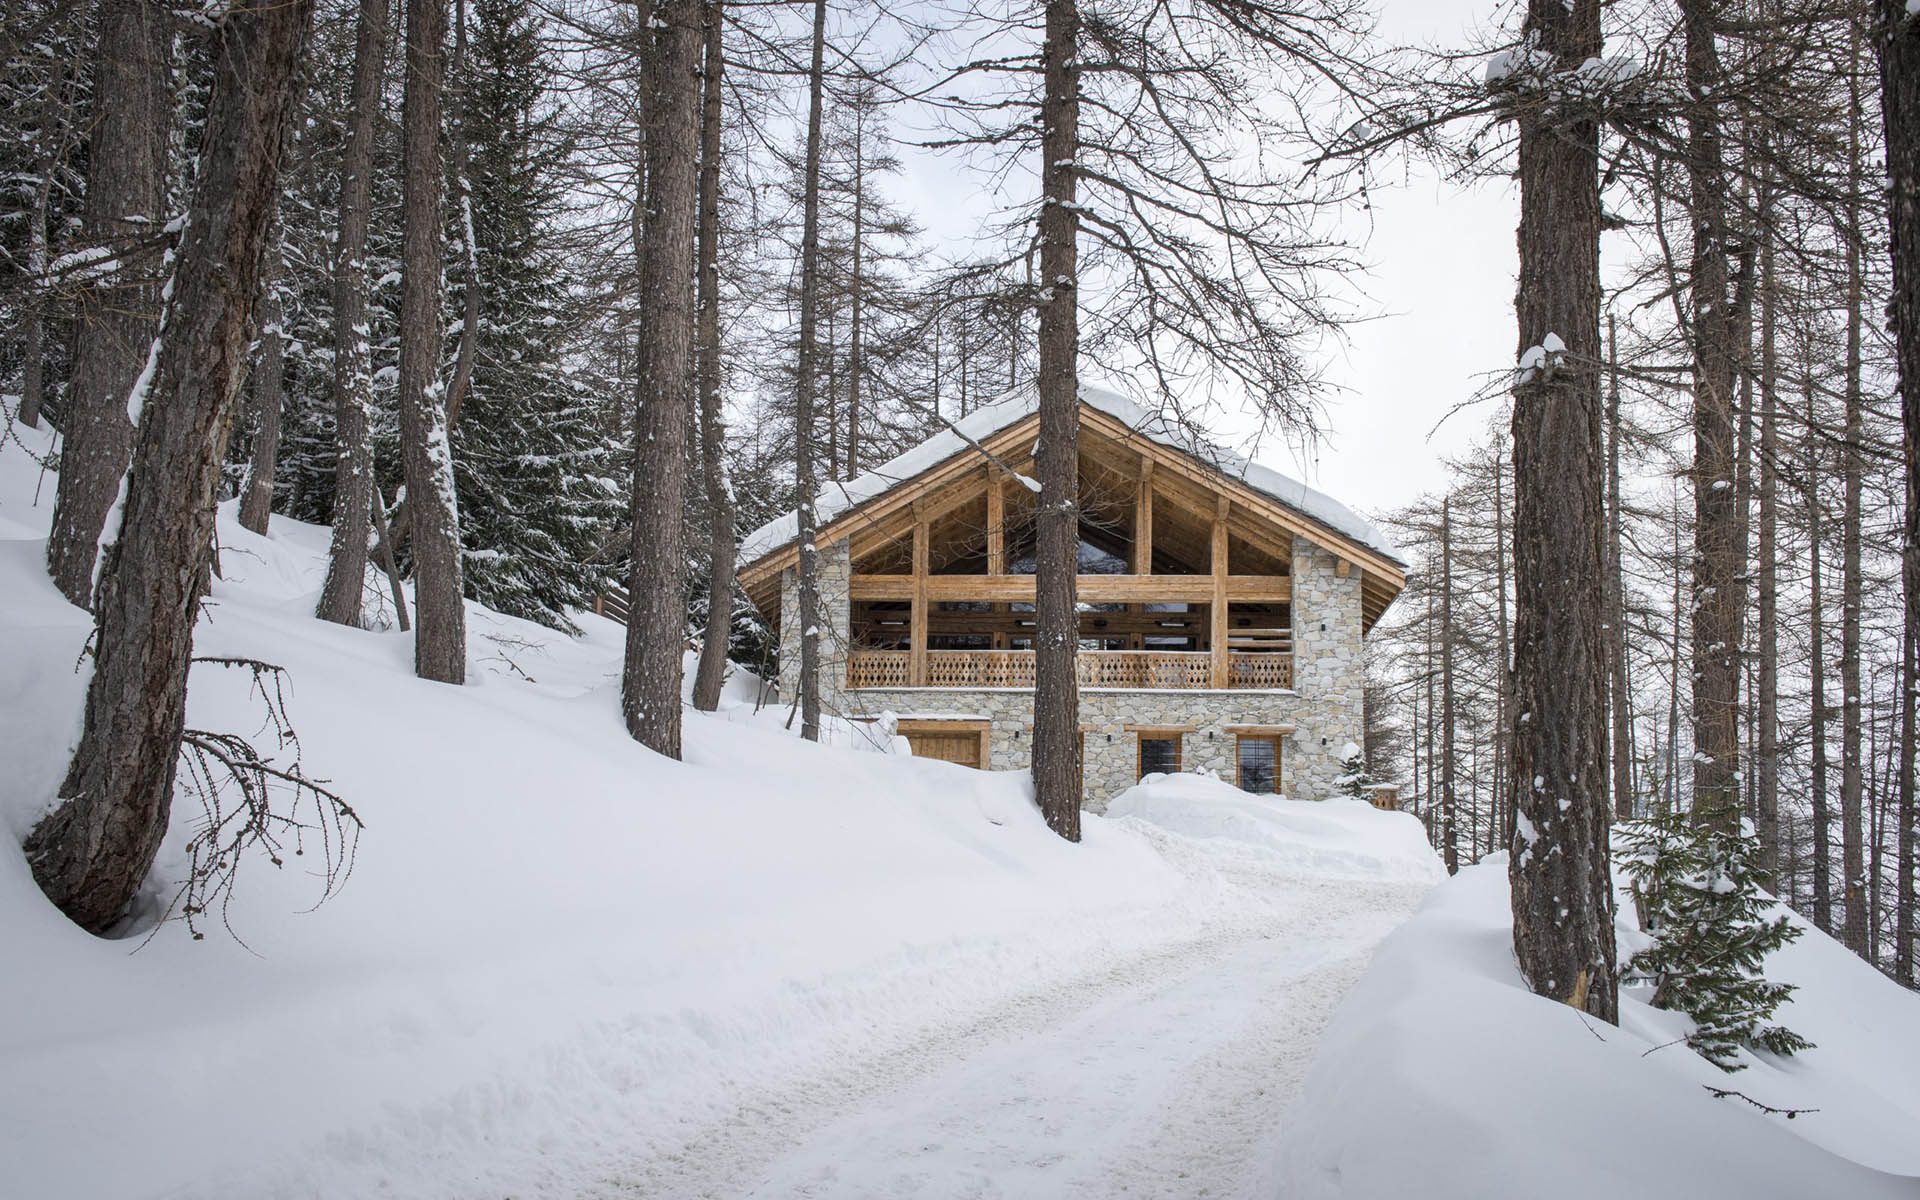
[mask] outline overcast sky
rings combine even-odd
[[[1349,330],[1344,346],[1330,347],[1323,374],[1329,388],[1327,437],[1306,455],[1275,437],[1257,449],[1257,458],[1368,512],[1378,513],[1444,484],[1440,455],[1458,453],[1483,435],[1493,410],[1487,403],[1452,417],[1435,432],[1444,415],[1486,385],[1489,374],[1510,367],[1516,352],[1512,299],[1516,262],[1517,189],[1510,185],[1480,185],[1471,191],[1418,172],[1406,184],[1373,191],[1371,213],[1354,216],[1345,228],[1372,269],[1348,284],[1364,292],[1363,310],[1378,316]],[[979,182],[956,163],[909,150],[902,154],[906,170],[887,186],[936,242],[967,242],[998,201],[979,192]],[[1464,46],[1470,27],[1487,25],[1504,0],[1379,0],[1383,43]],[[1255,422],[1236,423],[1224,419],[1220,440],[1240,448]],[[907,127],[895,130],[910,143],[920,131]],[[1401,180],[1401,171],[1382,169],[1382,175]],[[1088,375],[1091,382],[1126,383]]]

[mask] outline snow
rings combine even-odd
[[[1195,456],[1365,547],[1401,562],[1396,546],[1378,526],[1340,502],[1280,472],[1211,444],[1195,441],[1188,432],[1147,407],[1113,390],[1082,384],[1081,402],[1120,420],[1154,442]],[[815,507],[821,526],[957,455],[980,453],[975,444],[1037,412],[1037,398],[1019,394],[981,407],[914,448],[850,480],[830,482],[820,491]],[[739,562],[749,564],[792,543],[798,535],[797,513],[790,512],[749,533],[740,546]],[[1037,493],[1038,483],[1021,476],[1022,484]]]
[[[1332,1021],[1284,1132],[1276,1195],[1355,1200],[1418,1195],[1436,1200],[1545,1195],[1581,1200],[1652,1194],[1723,1200],[1800,1196],[1913,1197],[1920,1186],[1920,1141],[1920,998],[1898,987],[1824,935],[1812,931],[1768,960],[1768,976],[1801,987],[1777,1019],[1817,1044],[1793,1059],[1748,1056],[1749,1069],[1727,1076],[1684,1046],[1685,1018],[1650,1008],[1644,995],[1624,994],[1618,1029],[1527,992],[1513,960],[1505,856],[1494,856],[1434,890],[1416,916],[1387,939]],[[1819,1109],[1789,1121],[1705,1088],[1732,1088],[1773,1107]],[[1620,948],[1629,954],[1640,938],[1627,917]]]
[[[618,709],[622,629],[586,613],[577,640],[470,605],[470,685],[454,688],[413,678],[409,635],[342,628],[313,619],[328,532],[278,516],[267,538],[240,529],[230,503],[219,514],[224,573],[196,632],[196,654],[258,655],[286,667],[305,766],[351,801],[366,824],[351,877],[330,901],[301,859],[244,862],[230,918],[245,947],[216,927],[199,943],[177,921],[117,942],[83,935],[45,903],[18,852],[0,853],[0,1193],[25,1197],[539,1197],[791,1194],[803,1185],[847,1196],[948,1196],[994,1179],[1010,1194],[1112,1196],[1129,1177],[1164,1195],[1249,1190],[1271,1166],[1279,1117],[1304,1072],[1318,1028],[1382,936],[1413,909],[1435,872],[1407,817],[1246,797],[1217,781],[1181,776],[1130,791],[1116,818],[1087,817],[1078,847],[1045,830],[1025,779],[901,755],[889,723],[828,722],[828,746],[801,742],[744,671],[733,674],[719,714],[686,713],[684,764],[659,758],[625,736]],[[27,452],[48,449],[44,431],[16,430],[26,441],[0,451],[0,825],[17,843],[49,805],[79,729],[88,618],[51,588],[41,566],[51,492]],[[260,718],[243,680],[209,668],[193,675],[189,723],[255,737]],[[157,868],[156,900],[169,895],[198,806],[182,795]]]

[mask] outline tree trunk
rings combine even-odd
[[[1608,354],[1609,384],[1606,406],[1607,436],[1607,515],[1608,519],[1607,578],[1607,641],[1612,745],[1611,756],[1614,814],[1621,822],[1634,819],[1631,738],[1632,708],[1627,676],[1623,551],[1623,523],[1620,468],[1621,428],[1617,343],[1614,320],[1609,316]]]
[[[96,666],[87,691],[84,727],[56,808],[30,835],[25,849],[36,879],[51,900],[76,923],[97,934],[109,930],[141,886],[167,829],[176,760],[183,734],[186,689],[200,573],[212,536],[214,495],[249,338],[276,199],[294,78],[312,0],[240,0],[219,22],[205,145],[171,293],[170,316],[159,344],[133,459],[120,535],[102,578],[95,645]]]
[[[697,363],[700,410],[700,434],[709,525],[709,586],[707,622],[692,696],[696,709],[714,711],[720,698],[731,637],[735,555],[733,497],[727,469],[721,375],[720,289],[719,284],[719,200],[722,141],[724,57],[723,32],[725,14],[723,0],[707,0],[706,11],[702,105],[698,249],[699,290]]]
[[[446,401],[446,423],[450,434],[456,427],[471,384],[481,326],[481,285],[469,180],[471,151],[466,116],[466,90],[469,84],[464,0],[454,0],[454,86],[452,90],[452,177],[461,233],[463,269],[463,312],[461,332]]]
[[[1761,866],[1776,889],[1780,864],[1778,702],[1779,655],[1778,636],[1778,357],[1778,280],[1776,271],[1771,188],[1762,196],[1759,235],[1762,239],[1760,266],[1760,384],[1758,578],[1758,673],[1756,757],[1757,795],[1755,828],[1760,845]]]
[[[1889,313],[1898,357],[1905,471],[1905,507],[1902,544],[1905,646],[1899,678],[1902,693],[1902,748],[1900,774],[1895,963],[1897,979],[1914,984],[1915,792],[1914,731],[1915,690],[1920,687],[1920,501],[1920,20],[1902,0],[1877,0],[1877,37],[1888,172],[1890,177],[1889,216],[1893,287]]]
[[[852,235],[850,293],[851,312],[850,316],[847,403],[846,464],[845,477],[850,479],[858,474],[860,426],[861,388],[863,371],[864,297],[863,259],[864,243],[864,107],[857,107],[854,142]]]
[[[1079,841],[1082,768],[1077,679],[1078,621],[1076,586],[1078,540],[1078,263],[1077,156],[1079,145],[1080,66],[1077,54],[1080,22],[1077,0],[1046,0],[1044,18],[1040,240],[1039,363],[1039,445],[1034,459],[1041,490],[1036,503],[1036,676],[1032,773],[1037,803],[1050,828],[1069,841]],[[1226,631],[1215,628],[1210,636],[1220,638]]]
[[[1728,194],[1718,91],[1724,81],[1716,41],[1723,0],[1682,0],[1686,83],[1690,97],[1687,167],[1693,242],[1691,269],[1695,528],[1692,571],[1693,819],[1696,824],[1726,831],[1736,830],[1741,814],[1739,743],[1740,622],[1744,601],[1739,545],[1740,523],[1736,503],[1733,404],[1738,359],[1736,350],[1737,314],[1730,294]]]
[[[1505,464],[1501,455],[1496,452],[1494,464],[1495,573],[1497,680],[1498,685],[1494,779],[1494,805],[1498,819],[1488,833],[1490,851],[1502,843],[1510,844],[1515,826],[1514,781],[1510,773],[1510,731],[1513,700],[1512,689],[1512,651],[1508,593],[1509,559],[1506,530],[1507,509],[1504,493]]]
[[[1861,163],[1861,95],[1856,34],[1849,70],[1848,193],[1843,207],[1846,298],[1844,401],[1842,555],[1842,645],[1841,649],[1842,735],[1841,819],[1843,924],[1841,940],[1863,958],[1869,954],[1862,819],[1865,766],[1862,743],[1861,703],[1862,699],[1861,630],[1863,596],[1862,533],[1864,410],[1862,394],[1862,276],[1860,256],[1860,191],[1865,185]]]
[[[410,0],[406,12],[402,274],[399,384],[401,447],[411,529],[416,595],[415,671],[420,678],[455,684],[464,683],[466,666],[462,568],[457,508],[440,365],[442,338],[441,292],[443,261],[441,110],[447,26],[446,0]]]
[[[797,573],[801,656],[797,677],[803,738],[818,741],[820,712],[819,649],[821,617],[818,593],[815,499],[818,488],[814,458],[815,413],[820,369],[818,331],[821,290],[819,253],[820,193],[824,91],[825,0],[816,0],[813,13],[801,255],[801,287],[795,417],[795,460],[799,557]],[[829,445],[828,472],[833,470],[834,454]]]
[[[159,321],[160,295],[152,264],[157,260],[156,239],[164,221],[169,117],[167,9],[155,0],[100,0],[84,232],[87,247],[108,254],[118,265],[86,288],[81,301],[72,375],[61,417],[63,439],[54,510],[47,549],[49,573],[59,590],[75,605],[91,607],[99,543],[129,460],[135,434],[129,413],[131,392],[149,358]]]
[[[1441,776],[1442,846],[1445,865],[1449,874],[1457,874],[1459,867],[1458,842],[1458,814],[1455,781],[1456,770],[1454,673],[1450,496],[1443,497],[1440,533],[1441,564],[1439,637],[1441,652]]]
[[[328,571],[317,610],[320,619],[359,626],[368,554],[368,516],[380,501],[374,486],[374,452],[370,427],[372,372],[365,259],[371,208],[373,138],[380,104],[388,19],[387,0],[360,0],[348,123],[344,153],[334,275],[334,333],[333,390],[336,426],[335,498]]]
[[[630,735],[656,752],[677,759],[681,753],[681,684],[686,630],[684,505],[688,414],[692,406],[691,344],[694,292],[696,186],[700,104],[698,67],[704,18],[703,0],[669,0],[653,8],[653,35],[646,70],[646,212],[639,261],[640,294],[648,299],[649,310],[641,332],[638,381],[629,623],[623,677],[623,713]]]
[[[1813,921],[1820,930],[1832,932],[1830,844],[1831,818],[1828,801],[1828,758],[1825,738],[1828,712],[1826,697],[1822,562],[1823,519],[1819,489],[1818,433],[1811,370],[1806,375],[1805,409],[1807,440],[1805,476],[1810,565],[1809,604],[1810,674],[1810,774],[1813,872],[1812,889]]]
[[[248,473],[239,508],[239,521],[244,528],[263,536],[268,532],[281,437],[284,384],[284,346],[282,307],[274,288],[281,269],[276,261],[263,268],[257,360],[248,374],[257,421]]]
[[[1516,298],[1521,348],[1546,347],[1554,335],[1565,345],[1564,360],[1522,372],[1514,390],[1516,645],[1512,771],[1520,821],[1510,860],[1515,956],[1532,990],[1612,1022],[1617,1019],[1617,987],[1608,855],[1607,709],[1603,611],[1603,464],[1601,438],[1598,129],[1592,118],[1537,108],[1520,113],[1520,280]],[[1600,0],[1529,0],[1526,31],[1562,70],[1601,54]]]

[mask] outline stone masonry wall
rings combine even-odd
[[[1361,739],[1364,681],[1359,570],[1340,578],[1335,556],[1297,537],[1292,565],[1295,688],[1291,691],[1090,689],[1081,691],[1081,720],[1085,734],[1085,804],[1095,812],[1135,781],[1138,741],[1127,725],[1194,725],[1195,729],[1182,735],[1183,770],[1207,769],[1234,780],[1236,741],[1227,725],[1295,725],[1296,731],[1281,742],[1281,791],[1299,799],[1321,799],[1335,795],[1342,748]],[[992,769],[1021,769],[1030,765],[1032,696],[1027,690],[846,689],[845,662],[850,639],[848,593],[851,566],[845,539],[820,549],[819,576],[822,607],[821,674],[822,707],[828,713],[858,719],[891,712],[900,717],[989,719],[993,724],[990,740]],[[796,695],[799,652],[797,573],[791,568],[782,575],[781,695]]]

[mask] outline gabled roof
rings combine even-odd
[[[1176,451],[1222,477],[1238,482],[1305,519],[1327,535],[1316,540],[1334,552],[1353,548],[1404,570],[1405,564],[1394,544],[1375,524],[1338,501],[1282,473],[1194,437],[1156,413],[1118,393],[1083,384],[1080,397],[1083,407],[1111,418],[1152,443]],[[824,540],[833,540],[834,524],[874,501],[908,485],[953,458],[980,453],[975,446],[1037,414],[1037,400],[1029,396],[1011,398],[984,406],[895,458],[848,481],[828,483],[816,500],[816,520]],[[739,548],[743,574],[750,573],[755,564],[792,546],[797,534],[797,513],[790,511],[748,534]]]

